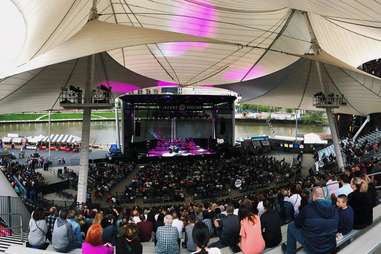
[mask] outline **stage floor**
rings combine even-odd
[[[215,154],[214,152],[206,150],[202,148],[197,149],[199,150],[181,150],[178,152],[161,151],[151,150],[148,152],[147,157],[151,157],[149,158],[156,157],[166,157],[183,156],[187,156],[206,155]]]
[[[155,148],[152,149],[148,151],[147,156],[148,157],[150,158],[155,157],[164,157],[187,156],[191,156],[208,155],[215,154],[214,152],[208,149],[205,149],[196,144],[193,140],[185,142],[183,141],[159,141]]]

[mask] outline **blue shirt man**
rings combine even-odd
[[[282,245],[282,250],[288,254],[292,254],[296,253],[296,242],[299,242],[303,246],[307,253],[322,254],[332,253],[336,248],[336,236],[339,221],[337,208],[332,205],[331,201],[324,199],[324,193],[321,187],[314,187],[312,193],[312,202],[309,202],[301,211],[295,219],[295,222],[288,225],[287,236],[287,245]]]

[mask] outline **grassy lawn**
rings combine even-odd
[[[6,121],[31,120],[35,120],[39,118],[39,120],[43,120],[47,121],[49,118],[47,112],[46,114],[36,113],[18,113],[14,114],[0,114],[0,121]],[[51,116],[52,121],[57,120],[74,119],[78,120],[82,119],[82,112],[58,112],[56,113],[52,113]],[[94,111],[96,112],[92,112],[92,119],[114,119],[114,112],[112,111]]]
[[[39,117],[43,116],[45,114],[0,114],[0,121],[4,121],[6,120],[10,121],[25,120],[34,120],[38,118]]]

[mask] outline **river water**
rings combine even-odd
[[[236,122],[235,134],[237,139],[263,134],[268,135],[273,135],[273,131],[274,129],[275,135],[294,136],[295,134],[295,125],[289,124],[272,124],[273,129],[271,129],[266,124],[251,122]],[[0,124],[0,138],[5,136],[9,133],[17,133],[23,136],[27,136],[48,135],[48,123],[23,123],[21,124]],[[103,121],[99,122],[91,122],[91,133],[90,142],[93,144],[110,144],[116,142],[115,121]],[[81,137],[81,122],[58,122],[52,123],[51,132],[53,134],[69,134]],[[329,127],[316,125],[300,125],[298,128],[298,134],[312,133],[330,133]]]

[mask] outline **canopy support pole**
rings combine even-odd
[[[362,131],[365,127],[370,121],[370,115],[367,115],[366,119],[365,120],[362,124],[358,131],[356,133],[353,138],[353,142],[355,142],[358,137],[361,133]]]
[[[297,139],[298,133],[298,117],[297,119],[298,113],[297,115],[298,111],[299,110],[295,109],[295,142],[297,145],[298,141],[298,137]]]
[[[51,160],[51,149],[50,151],[51,143],[51,109],[49,109],[48,112],[48,126],[49,124],[48,128],[49,126],[48,131],[48,156],[50,162]]]
[[[91,113],[91,108],[85,107],[83,110],[82,135],[81,139],[80,156],[80,167],[78,179],[77,204],[81,205],[87,202],[87,185],[88,181],[89,161],[89,151],[90,135]],[[88,56],[87,80],[84,93],[84,103],[91,103],[92,94],[91,87],[94,82],[95,60],[95,55]]]
[[[89,151],[90,135],[91,113],[91,107],[84,107],[83,112],[82,131],[80,151],[80,166],[78,178],[77,199],[77,204],[80,205],[85,204],[87,200],[87,186],[88,182],[89,160]],[[84,93],[84,98],[82,103],[86,104],[92,102],[92,92],[91,88],[94,83],[95,65],[95,55],[88,56],[87,72],[87,76],[85,88]],[[89,22],[98,18],[97,7],[96,9],[97,0],[93,0],[92,4],[92,8],[90,9]]]
[[[119,98],[115,99],[115,117],[116,133],[117,145],[119,149],[121,148],[120,143],[120,134],[119,117],[119,99],[117,99]]]
[[[336,161],[338,166],[340,170],[344,170],[344,162],[340,146],[336,123],[332,110],[332,108],[326,108],[326,112],[330,129],[335,152],[336,156]],[[312,50],[315,55],[319,55],[321,49],[310,20],[307,12],[303,12],[305,16],[307,25],[310,33],[312,46]],[[321,67],[321,63],[318,61],[314,61],[316,66],[319,81],[322,91],[322,93],[326,96],[329,94],[328,87],[325,86],[322,76]]]

